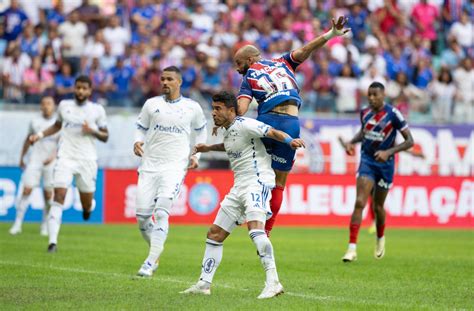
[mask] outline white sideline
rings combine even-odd
[[[109,272],[105,272],[88,270],[76,268],[60,267],[58,266],[48,265],[30,264],[17,262],[5,261],[0,261],[0,265],[22,266],[31,268],[46,269],[69,272],[90,274],[131,279],[135,276],[125,274]],[[335,297],[327,296],[319,296],[304,294],[294,293],[285,291],[285,295],[306,299],[311,300],[317,300],[321,301],[326,300],[338,301],[342,301],[345,299],[339,299]],[[186,285],[191,285],[191,282],[166,277],[158,276],[158,278],[152,278],[148,280],[155,280],[160,282],[164,282],[175,283]],[[218,284],[213,284],[213,287],[217,287],[241,291],[247,291],[250,289],[240,288],[220,283]]]

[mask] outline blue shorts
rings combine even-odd
[[[272,156],[272,168],[283,171],[290,171],[292,168],[296,151],[286,144],[269,138],[262,138],[263,143],[264,143],[268,153]],[[257,117],[257,120],[262,122],[286,133],[293,138],[299,138],[300,132],[300,125],[298,117],[271,113],[266,113]]]
[[[393,182],[394,168],[394,161],[393,159],[389,161],[382,163],[371,159],[361,158],[361,160],[357,175],[357,177],[367,177],[373,180],[376,186],[387,190],[391,188]]]

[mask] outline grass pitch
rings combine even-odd
[[[147,247],[136,227],[132,225],[63,225],[56,254],[47,254],[47,238],[39,237],[39,224],[26,224],[20,236],[7,235],[10,224],[0,223],[0,310],[31,309],[63,310],[67,309],[112,310],[263,310],[366,309],[472,309],[474,305],[474,231],[428,230],[399,230],[388,228],[386,255],[381,261],[373,259],[374,236],[361,229],[358,248],[358,261],[346,265],[340,260],[346,248],[347,229],[276,228],[272,236],[280,278],[287,293],[273,299],[262,301],[255,299],[264,286],[264,275],[254,247],[244,228],[238,228],[225,243],[223,260],[216,274],[211,296],[186,296],[178,293],[198,280],[207,226],[172,226],[159,269],[153,278],[136,280],[134,276],[147,254]]]

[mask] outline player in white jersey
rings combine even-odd
[[[168,232],[169,224],[168,219],[173,199],[178,195],[187,170],[198,168],[198,155],[191,156],[191,142],[204,143],[207,138],[206,119],[199,104],[191,99],[182,97],[180,93],[180,88],[182,81],[181,73],[177,67],[172,66],[164,69],[161,78],[162,90],[164,95],[151,98],[145,102],[138,119],[134,147],[134,153],[142,158],[138,171],[139,173],[137,191],[136,214],[138,225],[143,237],[150,247],[148,256],[138,272],[138,276],[151,277],[158,266],[157,262],[163,250]]]
[[[48,252],[56,252],[64,202],[67,190],[75,177],[83,210],[83,220],[88,220],[93,208],[93,198],[96,186],[97,162],[96,139],[106,143],[108,136],[105,111],[103,107],[88,100],[92,91],[92,81],[86,76],[79,76],[75,81],[74,89],[75,99],[71,100],[62,100],[59,104],[56,122],[48,129],[30,136],[30,141],[33,143],[45,137],[55,134],[61,130],[61,133],[53,179],[54,187],[54,200],[51,205],[48,220],[49,241]]]
[[[243,117],[236,117],[237,105],[237,100],[233,94],[226,92],[222,92],[213,96],[212,115],[216,126],[225,128],[223,144],[210,145],[198,144],[195,148],[195,153],[213,151],[226,151],[234,176],[234,185],[222,202],[214,223],[208,231],[200,279],[197,283],[181,293],[190,294],[202,294],[209,295],[212,281],[217,268],[221,261],[223,253],[223,243],[237,225],[246,221],[250,237],[255,245],[266,275],[265,287],[258,297],[260,299],[270,298],[283,293],[283,288],[278,278],[272,245],[264,230],[266,220],[270,218],[272,214],[269,205],[271,197],[271,190],[275,185],[275,175],[271,165],[271,158],[260,138],[270,138],[287,144],[294,149],[305,146],[304,141],[300,139],[294,139],[287,134],[257,120]]]
[[[48,236],[47,225],[47,217],[52,197],[52,192],[53,186],[52,182],[53,176],[53,167],[56,156],[56,151],[58,136],[51,136],[44,140],[36,144],[30,148],[31,144],[28,138],[30,135],[45,129],[55,123],[55,104],[54,99],[50,96],[46,96],[41,99],[40,104],[41,116],[34,119],[30,123],[28,135],[25,139],[21,153],[20,162],[20,168],[25,169],[22,175],[23,192],[16,205],[16,217],[13,225],[8,232],[13,235],[22,233],[22,223],[29,203],[29,199],[33,189],[40,186],[42,179],[43,185],[43,192],[45,204],[43,211],[43,216],[41,225],[40,234],[44,236]],[[30,151],[29,157],[26,167],[24,159],[29,149]]]

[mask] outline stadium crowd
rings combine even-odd
[[[307,112],[354,113],[367,101],[366,92],[371,82],[380,81],[386,86],[388,99],[414,122],[474,122],[474,0],[325,0],[212,0],[194,1],[130,0],[11,0],[0,11],[0,65],[2,77],[0,86],[4,102],[23,103],[38,103],[43,94],[52,94],[57,100],[72,97],[74,78],[81,73],[88,74],[94,83],[93,100],[108,106],[139,107],[147,97],[158,95],[161,70],[170,65],[178,65],[183,73],[182,93],[206,105],[214,92],[229,89],[237,92],[241,79],[231,59],[236,48],[249,43],[256,44],[264,53],[264,57],[271,58],[293,49],[329,29],[331,18],[345,15],[353,32],[343,38],[334,38],[300,67],[297,76],[304,102],[303,110]]]

